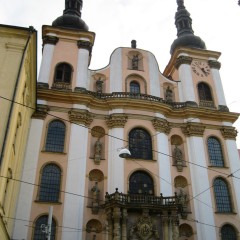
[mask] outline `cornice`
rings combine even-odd
[[[99,98],[87,93],[79,92],[70,92],[60,91],[52,89],[38,89],[38,98],[50,102],[59,102],[69,104],[81,104],[93,109],[105,111],[109,111],[113,109],[131,109],[145,111],[151,113],[159,112],[163,114],[166,118],[177,119],[200,118],[198,119],[207,120],[221,122],[229,122],[234,123],[238,118],[239,114],[231,112],[225,112],[214,109],[209,109],[187,106],[179,108],[173,108],[171,105],[156,101],[151,101],[140,99],[133,99],[113,97],[109,98]]]
[[[88,113],[90,112],[86,110],[77,110],[73,109],[68,112],[69,119],[71,123],[82,124],[88,127],[92,123],[94,115],[92,113]]]
[[[161,132],[168,134],[169,134],[171,129],[168,121],[164,119],[158,118],[154,118],[152,121],[152,123],[156,131]]]
[[[200,123],[187,123],[186,125],[181,127],[182,131],[184,135],[189,137],[190,136],[203,136],[205,128],[206,128],[206,126]]]
[[[110,129],[113,128],[124,128],[125,125],[128,119],[128,117],[124,114],[113,114],[105,118],[106,120],[107,125]]]
[[[220,130],[224,138],[225,139],[229,139],[236,140],[237,134],[238,134],[237,130],[233,127],[229,127],[225,126],[220,129]]]

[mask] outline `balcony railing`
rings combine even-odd
[[[156,207],[164,207],[175,206],[179,204],[179,199],[177,195],[169,197],[163,197],[162,195],[158,196],[139,194],[127,194],[119,193],[116,189],[116,193],[110,194],[106,193],[105,198],[105,203],[112,203],[112,202],[124,205],[129,205],[133,206],[142,205],[153,205]]]
[[[71,84],[63,82],[56,82],[52,84],[52,89],[65,90],[71,90]]]
[[[215,108],[214,102],[213,101],[201,100],[200,99],[199,105],[200,107]]]

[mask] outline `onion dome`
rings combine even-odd
[[[177,30],[177,34],[178,38],[174,40],[173,44],[172,42],[170,53],[172,54],[174,50],[178,47],[186,47],[202,49],[206,49],[206,46],[203,40],[199,37],[194,35],[194,32],[192,28],[192,20],[190,16],[190,14],[186,9],[184,5],[184,0],[177,0],[178,7],[175,16],[175,23]]]
[[[65,10],[63,11],[63,15],[59,17],[55,20],[53,21],[52,26],[57,27],[61,27],[75,29],[79,30],[88,31],[88,27],[85,22],[81,19],[81,13],[83,2],[82,0],[65,0]]]

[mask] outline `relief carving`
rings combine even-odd
[[[78,48],[82,48],[88,50],[89,52],[90,53],[91,53],[93,44],[91,42],[83,40],[79,40],[77,43]]]
[[[59,38],[54,36],[47,35],[43,37],[43,45],[48,44],[56,45],[56,44],[59,40]]]
[[[192,58],[187,56],[179,56],[176,61],[175,64],[175,68],[178,69],[179,68],[181,64],[189,64],[190,65],[192,61]]]
[[[72,110],[68,112],[69,118],[69,119],[72,123],[81,124],[82,124],[88,127],[92,123],[93,119],[93,114],[89,113],[90,112],[83,110],[85,111],[80,111]]]
[[[156,131],[166,133],[164,134],[169,134],[171,129],[170,125],[169,127],[169,122],[167,120],[158,118],[154,118],[152,121],[152,123]]]
[[[124,128],[126,121],[127,123],[128,117],[122,114],[113,114],[115,115],[110,115],[110,116],[105,118],[106,120],[106,122],[109,128]]]
[[[218,71],[221,67],[221,63],[217,61],[213,60],[209,60],[208,63],[210,67],[211,68],[218,69]]]
[[[206,127],[201,124],[197,123],[189,123],[185,125],[186,126],[181,127],[183,133],[187,136],[203,136],[204,131]]]
[[[230,139],[235,140],[237,136],[237,132],[238,133],[236,129],[233,127],[224,127],[220,129],[220,130],[222,134],[225,139]]]

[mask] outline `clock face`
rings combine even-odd
[[[210,73],[210,69],[209,65],[205,62],[198,61],[194,61],[192,64],[192,69],[195,74],[200,77],[207,77]]]

